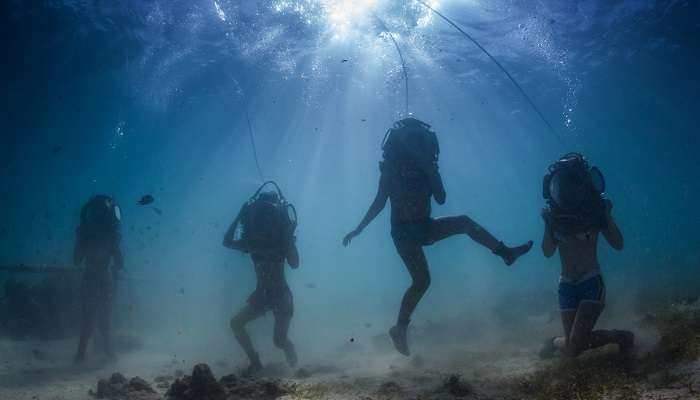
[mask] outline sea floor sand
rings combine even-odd
[[[503,345],[494,340],[487,345],[476,342],[464,344],[435,343],[427,329],[415,329],[413,347],[416,355],[407,358],[396,354],[380,334],[373,346],[341,347],[326,355],[303,361],[299,368],[292,370],[281,364],[269,363],[261,375],[260,385],[280,385],[285,390],[273,391],[269,398],[300,399],[350,399],[377,400],[410,399],[644,399],[649,400],[700,399],[700,362],[694,349],[691,355],[669,356],[659,347],[665,336],[648,328],[640,328],[637,355],[631,358],[620,358],[614,345],[588,353],[576,360],[562,360],[542,361],[537,358],[537,337],[544,337],[541,332],[511,332],[515,338],[527,335],[530,339],[518,343],[501,338]],[[73,340],[42,342],[0,341],[0,399],[35,400],[72,400],[93,399],[99,380],[108,378],[117,371],[128,379],[137,376],[144,379],[154,390],[157,398],[163,397],[179,376],[192,374],[194,365],[208,363],[217,379],[227,376],[222,383],[230,385],[226,392],[229,399],[244,399],[242,385],[248,390],[256,384],[240,379],[242,360],[237,362],[209,356],[198,360],[180,360],[165,352],[149,352],[143,349],[121,354],[116,362],[92,356],[83,366],[72,365]],[[687,319],[670,318],[685,331],[693,330],[698,309],[683,309],[680,313],[696,313]],[[700,340],[682,345],[698,346]],[[232,381],[231,374],[236,374],[238,381]]]

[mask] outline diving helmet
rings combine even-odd
[[[578,153],[568,153],[550,166],[548,174],[543,179],[543,197],[555,208],[569,212],[578,210],[592,199],[599,198],[605,191],[605,181],[602,172],[596,167],[591,167],[585,157]]]

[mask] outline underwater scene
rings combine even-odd
[[[700,2],[693,0],[5,0],[0,3],[0,33],[4,40],[0,70],[0,206],[0,399],[41,400],[448,399],[565,400],[574,399],[700,399],[700,169],[697,121],[700,105]]]

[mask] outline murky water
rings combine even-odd
[[[3,46],[0,159],[3,216],[0,220],[0,265],[70,268],[80,209],[92,194],[112,195],[122,210],[121,243],[126,269],[116,288],[114,325],[124,341],[117,367],[130,375],[169,372],[171,362],[188,371],[196,361],[208,362],[221,374],[247,364],[228,323],[256,285],[250,258],[220,245],[227,227],[264,178],[275,180],[298,212],[297,242],[302,267],[285,271],[294,297],[294,316],[290,332],[302,364],[337,365],[357,375],[380,376],[388,366],[409,362],[393,354],[387,336],[410,278],[391,241],[388,208],[346,249],[340,241],[359,222],[376,193],[384,132],[408,111],[432,126],[441,144],[440,169],[448,196],[444,206],[433,205],[433,216],[467,214],[509,245],[534,239],[535,249],[510,267],[463,235],[426,247],[433,283],[414,314],[414,353],[430,358],[447,367],[495,354],[516,370],[534,367],[534,344],[561,331],[557,307],[558,257],[544,258],[539,248],[542,237],[542,179],[549,165],[567,151],[581,152],[604,173],[615,217],[627,241],[622,253],[600,245],[600,258],[609,293],[602,324],[633,328],[650,303],[696,300],[700,291],[697,199],[700,194],[697,129],[700,11],[696,1],[511,1],[449,0],[428,2],[470,35],[503,66],[541,112],[542,118],[503,71],[471,41],[418,1],[283,0],[257,1],[7,1],[1,6]],[[5,358],[0,368],[0,390],[19,397],[67,379],[80,395],[115,368],[98,363],[78,372],[70,367],[77,336],[75,313],[52,319],[39,307],[21,326],[0,323]],[[254,341],[267,362],[283,362],[283,355],[272,346],[272,318],[268,316],[249,325]],[[0,272],[0,298],[7,298],[7,281],[38,285],[54,273]],[[61,272],[64,290],[55,296],[77,311],[77,273]],[[146,194],[155,198],[151,205],[136,204]],[[504,348],[521,353],[508,362]],[[13,384],[27,379],[36,390]]]

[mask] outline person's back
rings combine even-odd
[[[432,192],[426,190],[429,186],[427,174],[416,166],[407,163],[403,165],[383,165],[382,174],[386,175],[389,199],[391,204],[391,221],[393,225],[408,223],[429,219],[431,215]]]
[[[439,153],[439,148],[436,135],[430,130],[430,126],[414,118],[407,118],[396,123],[394,127],[388,131],[383,147],[384,160],[380,165],[382,177],[386,182],[387,195],[391,203],[391,221],[393,225],[422,221],[429,219],[431,215],[431,204],[433,196],[439,204],[444,203],[445,193],[437,164]]]
[[[231,319],[231,327],[238,341],[250,359],[249,375],[263,368],[259,356],[253,346],[252,341],[244,328],[247,323],[262,316],[269,311],[273,312],[275,322],[273,339],[276,346],[284,351],[289,365],[296,366],[297,358],[294,346],[287,336],[293,313],[293,298],[285,277],[285,260],[293,268],[299,267],[299,257],[295,242],[294,231],[296,227],[296,214],[292,205],[286,202],[278,187],[278,192],[261,192],[264,184],[242,208],[238,215],[224,236],[223,245],[232,249],[250,253],[255,269],[257,283],[254,291],[249,297],[246,305]]]
[[[288,287],[284,270],[286,256],[283,260],[276,259],[272,259],[253,254],[251,254],[251,258],[253,261],[256,275],[257,287],[266,290],[277,290]]]

